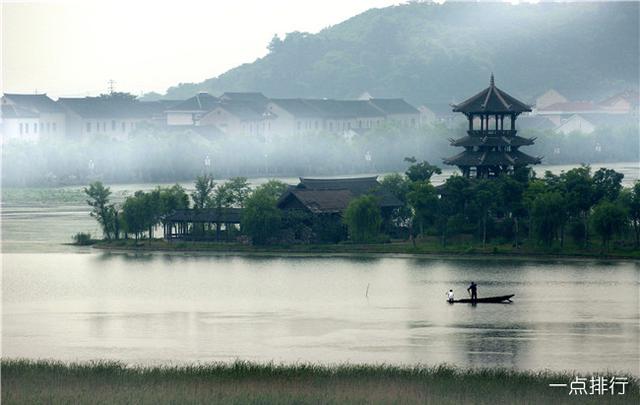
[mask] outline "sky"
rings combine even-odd
[[[267,53],[266,47],[273,35],[296,31],[315,32],[345,20],[368,9],[402,3],[390,0],[273,0],[269,1],[241,0],[200,1],[194,0],[166,1],[129,0],[93,1],[50,1],[32,2],[0,0],[2,29],[2,79],[0,91],[10,93],[46,93],[54,97],[95,95],[107,92],[110,80],[114,81],[115,90],[139,94],[154,91],[162,93],[170,86],[183,82],[198,82],[218,75],[238,65],[251,62]]]

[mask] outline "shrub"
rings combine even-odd
[[[84,246],[93,244],[94,242],[91,237],[91,233],[87,233],[79,232],[72,237],[74,244]]]

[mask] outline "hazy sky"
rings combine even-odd
[[[297,30],[315,32],[369,9],[401,3],[393,0],[269,0],[228,0],[208,1],[184,0],[167,2],[142,0],[15,2],[2,0],[2,92],[46,92],[52,96],[93,95],[107,91],[108,79],[114,79],[116,90],[136,93],[154,91],[163,92],[170,86],[182,82],[195,82],[218,75],[239,64],[250,62],[266,54],[266,47],[273,35]]]

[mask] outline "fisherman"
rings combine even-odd
[[[471,293],[471,298],[474,303],[477,299],[477,285],[476,283],[472,281],[470,286],[468,287],[467,291]]]
[[[448,302],[451,303],[455,302],[454,301],[454,294],[452,289],[450,289],[447,293]]]

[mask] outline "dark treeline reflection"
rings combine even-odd
[[[262,176],[266,177],[328,175],[401,171],[407,168],[403,157],[412,156],[441,166],[441,158],[453,155],[461,151],[449,145],[449,138],[461,136],[465,129],[463,124],[450,129],[440,123],[415,129],[389,126],[361,134],[342,134],[320,133],[265,137],[242,135],[223,135],[208,137],[187,129],[170,131],[152,126],[142,127],[125,139],[115,139],[97,135],[83,139],[42,138],[38,144],[12,140],[4,143],[2,154],[2,181],[4,186],[47,186],[85,184],[94,180],[113,183],[190,181],[203,172],[212,172],[215,177],[246,176]],[[543,156],[545,164],[562,164],[603,162],[638,161],[638,126],[601,129],[591,134],[575,133],[564,135],[551,132],[521,131],[521,135],[539,138],[526,152]]]

